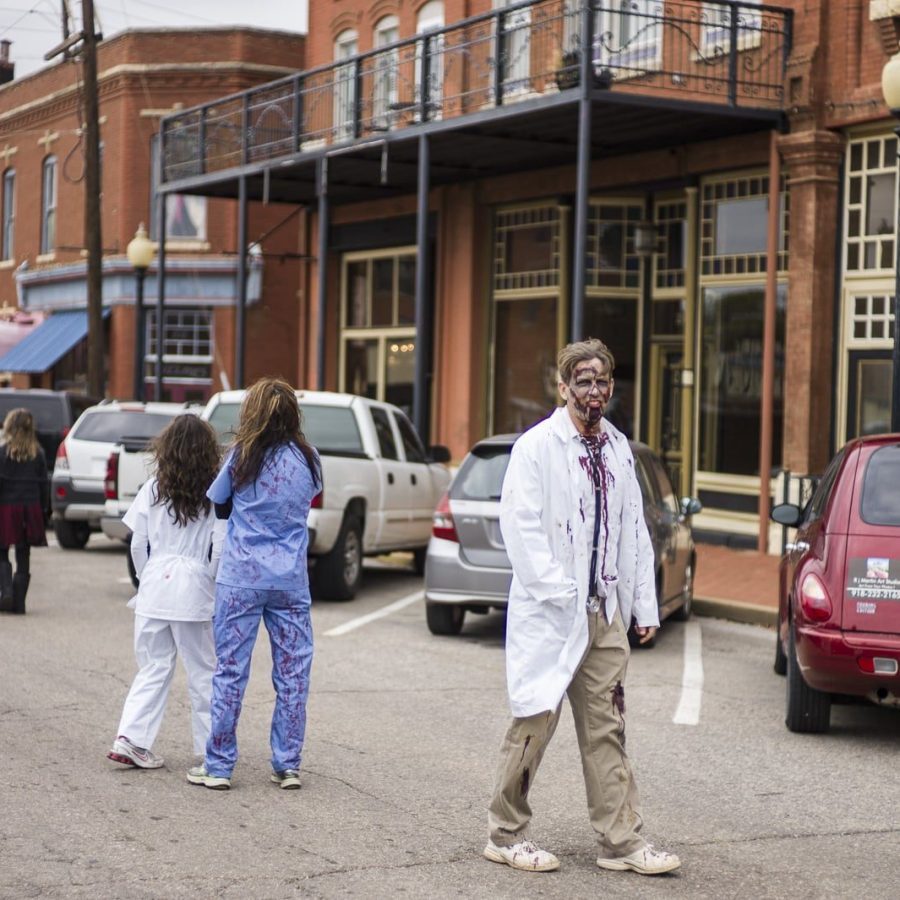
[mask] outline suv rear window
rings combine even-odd
[[[65,402],[63,396],[29,396],[24,394],[19,396],[0,396],[0,423],[6,417],[7,413],[16,408],[26,408],[31,412],[35,422],[36,430],[46,432],[58,432],[70,424],[67,420]]]
[[[77,425],[72,434],[73,439],[94,442],[118,443],[123,437],[128,437],[149,439],[158,435],[171,420],[172,416],[134,411],[134,412],[110,411],[92,413],[84,417]]]
[[[302,426],[306,438],[320,453],[338,455],[364,455],[362,441],[353,412],[350,408],[317,406],[301,406],[303,418]],[[233,438],[240,416],[240,403],[221,403],[216,406],[210,416],[209,421],[219,435],[221,441],[226,443]]]
[[[503,480],[510,460],[511,445],[482,445],[474,448],[463,463],[452,484],[450,492],[451,499],[466,500],[499,501]]]
[[[862,518],[868,525],[900,526],[900,492],[896,489],[900,481],[900,445],[892,445],[880,448],[873,453],[868,462],[864,476],[860,514]]]

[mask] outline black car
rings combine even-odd
[[[0,425],[11,410],[18,408],[28,409],[34,418],[39,442],[45,452],[48,469],[52,472],[59,446],[66,434],[83,411],[99,402],[94,398],[70,392],[41,389],[17,389],[5,388],[0,390]]]
[[[435,512],[432,536],[426,553],[425,580],[426,621],[433,634],[457,634],[461,630],[466,612],[485,613],[492,609],[505,609],[512,574],[499,526],[500,492],[516,433],[486,438],[475,445],[464,460]],[[630,441],[644,502],[644,515],[654,550],[660,621],[668,617],[687,619],[691,614],[696,556],[689,518],[701,510],[700,501],[686,496],[678,501],[666,470],[658,456],[647,445]],[[635,644],[633,628],[628,637]]]

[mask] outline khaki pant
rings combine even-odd
[[[601,856],[614,857],[628,854],[644,846],[645,841],[637,835],[642,825],[639,800],[631,766],[625,751],[625,709],[623,683],[630,651],[621,616],[617,613],[612,623],[607,624],[602,614],[589,615],[589,641],[587,651],[567,690],[573,714],[582,763],[591,824],[596,832]],[[499,846],[509,846],[523,839],[532,814],[527,798],[542,758],[559,720],[561,705],[557,709],[526,718],[513,718],[502,745],[494,793],[489,809],[490,839]]]

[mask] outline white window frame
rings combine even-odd
[[[429,111],[428,116],[429,120],[438,120],[442,118],[444,63],[444,53],[445,43],[443,34],[431,34],[429,40]],[[422,6],[417,15],[416,35],[429,34],[445,27],[444,0],[430,0]],[[415,73],[415,94],[417,101],[421,104],[421,64],[424,42],[419,42],[416,48]],[[421,106],[416,112],[416,122],[421,118]]]
[[[391,127],[399,96],[398,84],[399,52],[397,48],[378,53],[371,58],[373,62],[372,73],[373,78],[372,93],[372,127],[376,130],[387,130]],[[374,48],[378,50],[399,41],[399,18],[395,15],[388,15],[380,19],[374,26]]]
[[[515,10],[507,15],[504,21],[504,60],[497,62],[505,67],[502,73],[503,93],[505,97],[532,93],[530,60],[531,50],[531,37],[529,29],[531,22],[531,9],[526,7]],[[496,10],[503,9],[521,1],[519,0],[492,0],[492,8]]]
[[[333,96],[334,116],[333,136],[336,141],[352,138],[356,99],[355,66],[350,62],[358,53],[358,33],[353,29],[344,29],[334,41],[334,61],[347,63],[334,68]]]
[[[726,15],[734,8],[723,4],[703,4],[703,13],[706,23],[703,27],[701,38],[701,54],[706,57],[719,47],[725,50],[726,56],[731,49],[728,42],[730,37],[730,23]],[[743,7],[761,6],[762,0],[742,0],[739,15],[747,15],[746,21],[738,26],[737,47],[738,52],[759,47],[761,43],[762,14],[745,14]]]
[[[41,216],[40,251],[42,255],[54,253],[56,240],[57,184],[57,157],[49,156],[44,159],[42,166]]]
[[[610,67],[617,81],[640,76],[647,72],[659,69],[662,63],[662,23],[659,18],[663,7],[657,0],[606,0],[595,21],[593,64],[597,69]],[[634,47],[629,49],[630,42],[636,43]],[[604,38],[609,42],[605,47]]]

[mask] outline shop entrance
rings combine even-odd
[[[683,343],[679,341],[659,341],[651,344],[650,367],[650,391],[648,413],[648,442],[660,455],[676,490],[680,490],[684,462],[683,453],[682,389]]]

